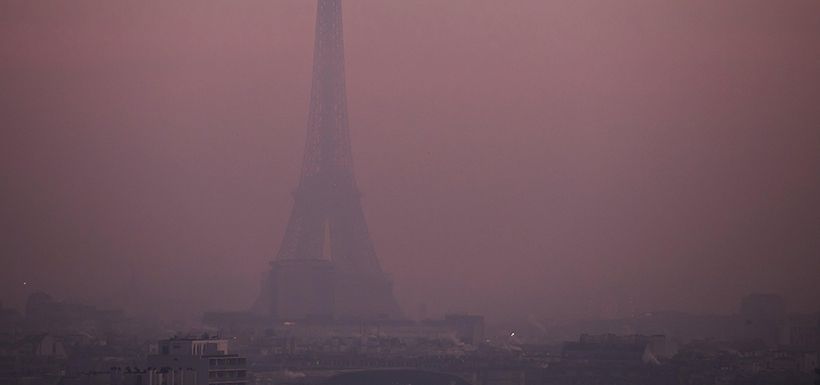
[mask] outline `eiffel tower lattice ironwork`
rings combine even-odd
[[[393,296],[391,282],[380,266],[366,223],[359,193],[354,176],[349,130],[345,76],[345,63],[341,0],[318,0],[312,85],[305,151],[298,187],[294,193],[294,204],[283,239],[256,306],[281,319],[292,319],[310,316],[330,316],[348,318],[393,317],[399,316],[399,309]]]

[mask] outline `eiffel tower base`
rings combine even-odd
[[[278,320],[299,320],[312,317],[332,317],[334,313],[334,301],[335,277],[333,264],[326,260],[306,259],[277,261],[273,264],[272,269],[263,289],[268,292],[269,306],[269,314]]]
[[[336,287],[335,296],[335,317],[342,319],[382,319],[386,318],[395,319],[401,318],[400,310],[394,298],[392,290],[392,283],[387,276],[380,274],[345,273],[337,272],[335,281]]]
[[[281,321],[293,321],[311,318],[361,320],[386,319],[401,319],[401,314],[392,292],[392,283],[385,275],[339,272],[330,261],[315,259],[298,259],[291,260],[276,261],[263,285],[262,297],[266,298],[268,303],[260,305],[268,309],[258,309]]]

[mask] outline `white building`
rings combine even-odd
[[[175,384],[180,385],[247,385],[249,381],[246,358],[228,352],[228,340],[204,336],[200,338],[183,338],[177,337],[159,342],[155,354],[148,356],[148,365],[153,368],[167,368],[173,370],[192,370],[196,373],[193,383]]]

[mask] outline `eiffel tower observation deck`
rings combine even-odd
[[[294,193],[294,204],[280,248],[271,265],[271,271],[265,280],[254,310],[281,320],[293,320],[316,316],[343,319],[398,318],[400,311],[392,292],[392,282],[380,266],[363,213],[360,194],[355,181],[350,140],[345,79],[345,63],[341,0],[318,0],[311,96],[303,163],[298,186]]]

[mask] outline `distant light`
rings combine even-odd
[[[23,285],[27,285],[28,284],[26,280],[25,282],[24,280]]]

